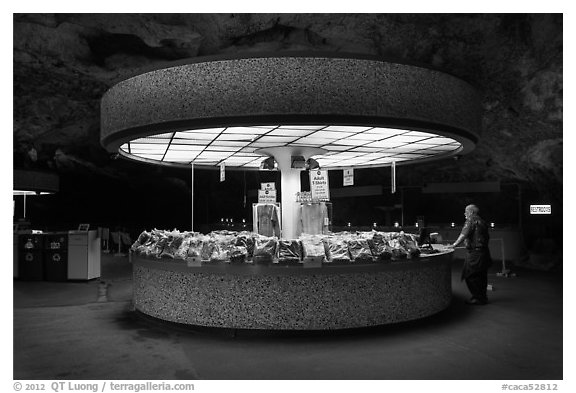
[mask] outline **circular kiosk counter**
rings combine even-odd
[[[133,256],[134,302],[137,310],[152,317],[167,321],[198,326],[243,329],[294,330],[327,330],[375,326],[423,318],[439,312],[448,307],[452,298],[451,277],[452,250],[415,258],[385,263],[336,265],[324,264],[320,267],[310,268],[299,266],[252,265],[245,263],[238,265],[228,263],[190,267],[183,261],[150,258]]]

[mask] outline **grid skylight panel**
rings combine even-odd
[[[427,143],[433,144],[431,143],[440,144],[448,144],[454,142],[454,140],[450,138],[444,137],[434,136],[436,137],[430,138],[425,140],[426,144]]]
[[[304,137],[295,141],[294,144],[312,146],[319,146],[330,143],[331,141],[324,138],[323,138]]]
[[[396,142],[414,143],[425,140],[426,139],[420,136],[410,136],[403,134],[405,135],[398,135],[385,139]]]
[[[279,129],[296,130],[318,130],[322,129],[326,127],[325,125],[283,125],[279,127]]]
[[[176,132],[175,137],[184,138],[192,138],[196,135],[203,134],[213,134],[217,135],[221,133],[226,129],[224,128],[210,128],[206,129],[201,129],[182,131]]]
[[[221,134],[214,140],[217,141],[251,141],[257,138],[257,136],[252,134]]]
[[[170,146],[169,150],[172,151],[200,151],[204,149],[206,145],[195,145],[181,144],[173,142]]]
[[[395,142],[388,139],[384,139],[384,140],[368,143],[364,146],[370,147],[391,148],[393,148],[401,146],[407,144],[404,142]]]
[[[359,132],[363,132],[372,128],[373,127],[357,126],[348,126],[332,125],[334,126],[329,126],[325,128],[325,130],[330,131],[335,131],[350,132],[355,133]]]
[[[261,137],[256,141],[261,142],[271,142],[281,144],[292,142],[298,138],[297,136],[270,136],[266,135]]]
[[[320,130],[310,134],[310,137],[317,138],[325,138],[329,139],[334,140],[345,138],[354,135],[353,133],[349,132],[338,132],[334,131]]]
[[[151,135],[146,138],[157,139],[168,139],[168,140],[172,138],[174,134],[172,131],[171,133],[167,133],[152,135]]]
[[[361,146],[369,143],[374,140],[373,139],[369,140],[354,140],[346,138],[347,139],[343,139],[330,143],[333,145],[358,146]]]
[[[378,128],[373,128],[366,131],[364,133],[369,134],[382,135],[382,137],[405,134],[409,130],[407,130],[388,128],[380,128],[376,127]]]
[[[310,134],[312,132],[314,132],[314,130],[306,129],[274,129],[267,133],[267,135],[287,136],[293,136],[297,137],[306,136]]]
[[[345,151],[350,149],[351,147],[348,145],[335,145],[331,144],[329,145],[325,145],[321,147],[329,151],[329,153],[332,152]]]
[[[321,147],[326,153],[314,156],[322,167],[339,168],[350,166],[363,166],[386,165],[393,161],[417,160],[438,155],[449,155],[462,148],[461,143],[451,138],[430,133],[382,127],[332,125],[261,125],[189,130],[166,133],[137,139],[122,145],[121,150],[127,154],[154,160],[177,163],[193,162],[202,165],[212,166],[222,162],[230,166],[252,168],[257,167],[266,156],[255,152],[257,149],[287,146]]]
[[[150,138],[147,137],[143,138],[139,138],[134,140],[130,142],[131,145],[136,143],[149,144],[166,144],[171,140],[168,138],[161,138],[163,139],[155,138]]]
[[[223,146],[211,145],[207,147],[206,147],[205,151],[211,151],[230,152],[234,152],[239,150],[239,147],[233,146]]]
[[[222,132],[225,134],[255,134],[259,135],[268,133],[271,130],[268,128],[246,127],[229,127]]]

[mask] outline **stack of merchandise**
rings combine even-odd
[[[195,232],[166,231],[155,229],[149,232],[143,231],[131,248],[132,252],[144,256],[185,261],[192,258],[213,263],[243,263],[251,261],[257,264],[281,263],[286,264],[299,264],[304,258],[319,259],[326,263],[363,263],[396,261],[420,256],[420,252],[415,235],[402,232],[344,232],[327,235],[301,235],[299,239],[285,240],[256,234],[251,232],[215,231],[205,235]]]
[[[236,236],[235,246],[241,247],[243,252],[244,247],[246,250],[246,259],[251,260],[253,256],[254,252],[255,242],[253,233],[245,231],[241,231],[243,232],[238,233],[237,238]]]
[[[392,260],[401,260],[416,257],[420,255],[420,249],[418,248],[415,235],[409,234],[402,232],[392,232],[384,233],[376,232],[373,238],[373,248],[378,248],[385,251],[385,253],[390,252]]]
[[[276,257],[278,243],[278,239],[275,236],[269,237],[261,235],[255,235],[255,244],[253,258],[253,264],[268,264],[273,263]]]
[[[352,261],[360,263],[370,263],[374,261],[373,255],[368,242],[368,238],[361,235],[349,240],[348,245],[349,250]]]
[[[301,234],[300,239],[302,244],[303,254],[303,258],[320,258],[324,263],[326,260],[326,253],[324,244],[323,240],[324,236],[322,235],[313,235]]]
[[[417,257],[421,254],[420,249],[417,244],[418,244],[417,240],[416,235],[410,234],[406,234],[403,232],[401,232],[402,235],[398,238],[400,243],[404,248],[407,252],[408,259],[409,258]]]
[[[351,262],[348,243],[352,236],[348,233],[334,234],[324,237],[325,250],[327,258],[327,263],[347,263]]]
[[[371,240],[369,240],[369,244],[371,248],[372,253],[374,257],[376,262],[387,262],[391,260],[392,256],[392,249],[389,244],[389,241],[391,238],[389,233],[375,232]]]
[[[301,262],[302,256],[302,244],[300,240],[278,240],[278,263],[283,264],[297,264]]]

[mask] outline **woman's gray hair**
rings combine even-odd
[[[475,215],[479,213],[479,209],[476,205],[472,204],[466,206],[465,210]]]

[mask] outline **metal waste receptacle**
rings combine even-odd
[[[19,267],[18,271],[19,279],[30,281],[40,281],[44,279],[43,253],[43,235],[39,234],[19,234]]]
[[[67,281],[68,261],[68,232],[54,232],[52,233],[45,234],[44,243],[44,278],[48,281]]]

